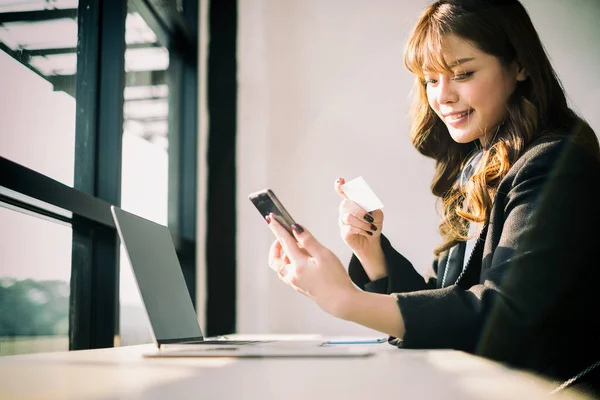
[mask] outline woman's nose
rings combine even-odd
[[[452,81],[448,79],[441,79],[438,88],[438,104],[444,104],[453,103],[458,100],[458,96],[456,92]]]

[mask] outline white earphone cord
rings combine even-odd
[[[550,394],[554,394],[564,389],[573,383],[593,370],[599,366],[600,366],[600,361],[597,361],[586,368],[573,377],[568,380],[564,382],[552,391],[551,390]]]

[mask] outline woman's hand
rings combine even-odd
[[[367,254],[371,252],[373,248],[380,247],[380,236],[383,225],[383,213],[380,209],[369,213],[352,201],[348,199],[341,187],[345,182],[344,178],[339,178],[335,183],[335,190],[343,198],[339,206],[339,217],[338,221],[340,228],[342,239],[355,254]]]
[[[338,318],[345,318],[347,303],[359,291],[352,283],[345,269],[339,259],[328,249],[321,245],[309,231],[297,225],[293,225],[294,238],[271,216],[266,218],[271,229],[277,238],[271,246],[269,254],[269,266],[278,273],[280,279],[316,302],[321,309]]]
[[[400,338],[404,336],[404,322],[396,301],[393,296],[359,291],[352,283],[346,271],[339,260],[331,251],[320,244],[309,231],[297,225],[293,226],[294,238],[277,221],[272,215],[266,219],[277,238],[270,248],[269,257],[269,266],[277,272],[280,279],[316,302],[319,307],[333,316],[360,324],[369,328]]]
[[[381,246],[380,237],[382,230],[384,216],[382,210],[375,210],[369,213],[352,201],[348,199],[341,187],[345,182],[344,178],[339,178],[335,183],[335,189],[343,199],[340,204],[339,209],[339,217],[338,221],[340,228],[342,239],[346,244],[354,253],[361,262],[365,271],[371,280],[378,279],[387,275],[383,253]]]

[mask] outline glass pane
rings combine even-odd
[[[72,187],[74,177],[75,119],[75,88],[77,57],[76,53],[77,39],[77,1],[52,1],[51,8],[48,1],[13,0],[0,2],[0,43],[0,105],[0,155]],[[11,12],[9,19],[2,19],[2,14]]]
[[[69,327],[69,306],[71,263],[72,230],[70,226],[25,214],[0,206],[0,294],[0,355],[7,355],[38,352],[65,351],[69,349],[68,331]]]
[[[140,16],[136,13],[129,13],[126,22],[126,44],[125,60],[127,76],[125,91],[121,204],[122,208],[163,225],[167,225],[168,199],[168,95],[168,85],[165,74],[169,64],[169,52],[157,42],[156,36]],[[151,342],[152,338],[148,319],[135,283],[129,262],[121,245],[120,284],[120,345],[128,345]]]

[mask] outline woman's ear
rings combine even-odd
[[[525,68],[521,66],[521,65],[518,61],[516,64],[517,71],[516,78],[517,81],[524,81],[528,78],[528,74]]]

